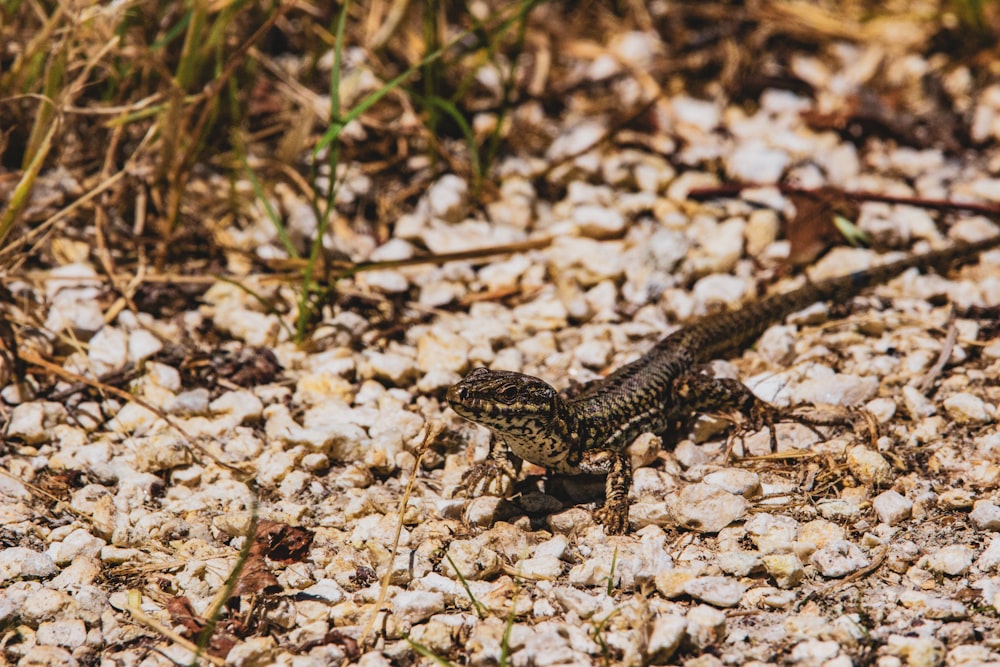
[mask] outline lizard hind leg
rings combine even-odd
[[[788,418],[785,411],[757,397],[748,387],[738,380],[727,378],[716,378],[704,373],[693,372],[682,375],[675,380],[672,388],[674,404],[684,406],[694,412],[723,412],[731,410],[738,411],[747,418],[746,429],[755,431],[767,428],[769,432],[772,451],[777,451],[777,438],[774,424]]]

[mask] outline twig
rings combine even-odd
[[[221,460],[217,456],[195,441],[184,429],[165,413],[157,407],[138,397],[118,388],[67,370],[58,365],[48,361],[31,352],[21,352],[20,357],[24,362],[44,369],[57,376],[69,381],[85,384],[105,393],[111,394],[127,402],[133,402],[152,412],[178,432],[189,446],[203,454],[217,464],[241,476],[246,476],[247,472],[234,465]]]
[[[941,350],[935,363],[926,373],[917,384],[917,389],[922,394],[926,394],[937,379],[941,373],[950,357],[958,338],[958,329],[955,323],[955,311],[952,307],[949,317],[949,322],[946,335],[942,345]]]

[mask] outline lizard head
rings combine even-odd
[[[460,382],[448,389],[447,401],[460,416],[501,432],[542,429],[555,413],[558,394],[551,385],[535,377],[511,371],[495,371],[477,367]]]

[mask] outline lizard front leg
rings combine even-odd
[[[458,488],[461,493],[470,498],[485,495],[504,497],[508,497],[512,491],[514,481],[520,472],[522,460],[514,455],[503,440],[491,433],[489,456],[486,460],[475,465],[464,474]]]
[[[631,462],[625,453],[611,449],[594,449],[584,452],[579,463],[579,468],[583,473],[606,475],[606,497],[604,505],[594,513],[595,519],[605,525],[609,534],[624,534],[628,528],[628,516],[629,504],[628,495],[632,478]]]

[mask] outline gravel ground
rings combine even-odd
[[[6,433],[0,480],[0,611],[4,663],[27,665],[169,665],[190,663],[197,634],[216,623],[205,661],[241,665],[432,664],[433,657],[471,665],[687,664],[906,665],[1000,664],[997,606],[1000,593],[1000,435],[996,431],[1000,341],[989,339],[997,320],[968,309],[1000,304],[1000,251],[943,276],[910,272],[849,304],[819,304],[768,330],[753,349],[712,365],[776,404],[852,407],[856,425],[812,430],[794,423],[778,426],[778,452],[770,452],[767,432],[734,438],[727,416],[702,416],[686,431],[636,442],[631,533],[609,538],[590,515],[601,481],[551,478],[529,467],[512,500],[452,497],[464,471],[487,452],[486,431],[459,419],[444,403],[445,390],[477,365],[528,372],[561,387],[595,378],[637,356],[680,323],[798,284],[804,273],[785,264],[792,248],[781,229],[795,211],[792,199],[766,184],[728,199],[692,200],[690,190],[733,180],[861,190],[898,196],[1000,203],[1000,85],[980,90],[959,73],[944,82],[970,115],[979,150],[958,155],[871,139],[859,146],[834,131],[812,128],[805,115],[838,109],[879,68],[895,68],[902,86],[924,72],[911,55],[876,44],[840,49],[838,63],[803,56],[796,72],[819,92],[811,98],[768,89],[753,109],[680,95],[661,98],[650,110],[658,130],[644,140],[600,142],[608,120],[569,110],[545,129],[555,137],[543,158],[504,158],[496,201],[475,211],[464,179],[442,176],[377,248],[369,236],[343,237],[334,243],[354,259],[391,260],[534,240],[540,247],[490,258],[362,272],[339,287],[357,307],[329,308],[308,346],[293,346],[281,321],[256,298],[294,301],[292,288],[262,276],[212,284],[197,304],[169,316],[123,309],[106,321],[98,270],[75,261],[7,288],[47,304],[46,330],[72,329],[82,337],[46,401],[5,366]],[[856,224],[893,257],[991,234],[996,226],[984,217],[869,201],[861,205]],[[839,247],[804,271],[816,280],[888,260],[887,253]],[[277,255],[273,228],[262,211],[256,226],[228,230],[232,246]],[[608,78],[628,107],[643,95],[610,61],[581,75]],[[133,372],[126,395],[92,391],[73,379]],[[294,232],[309,236],[309,209],[290,196],[276,202]],[[641,66],[648,39],[637,33],[621,41],[622,60]],[[371,185],[357,173],[344,186],[361,197]],[[45,335],[20,342],[22,350],[45,350]],[[192,360],[192,341],[214,343]]]

